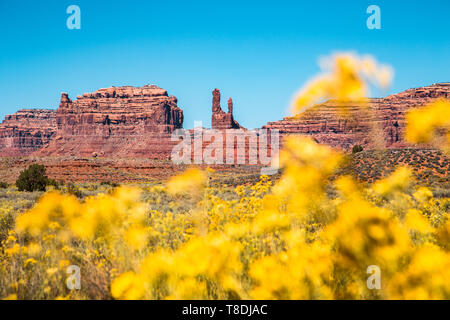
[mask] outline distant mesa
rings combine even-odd
[[[183,127],[183,114],[176,97],[168,95],[167,91],[155,85],[146,85],[142,87],[127,86],[104,88],[91,93],[85,93],[72,100],[67,93],[62,93],[58,110],[36,109],[22,109],[12,115],[8,115],[0,125],[0,156],[59,156],[137,158],[168,159],[175,144],[170,138],[173,131]],[[331,101],[316,106],[296,117],[287,117],[279,121],[269,122],[261,128],[271,130],[279,130],[281,139],[287,135],[296,134],[312,136],[317,142],[348,151],[356,144],[362,145],[365,149],[411,147],[404,141],[405,113],[412,108],[421,106],[437,98],[450,98],[450,83],[438,83],[429,86],[407,90],[384,98],[371,99],[368,108],[360,108],[356,102],[342,107]],[[222,111],[220,91],[216,88],[212,93],[212,128],[217,130],[232,129],[245,129],[234,119],[232,98],[228,99],[228,112]]]
[[[72,102],[67,93],[62,93],[59,107],[56,111],[56,131],[55,138],[34,154],[40,156],[80,156],[84,157],[97,156],[120,157],[140,157],[167,158],[172,148],[170,136],[175,129],[183,127],[183,112],[177,105],[176,97],[168,95],[167,91],[154,85],[147,85],[142,87],[134,87],[128,86],[100,89],[92,93],[85,93]]]
[[[0,156],[27,156],[47,145],[55,135],[56,131],[56,111],[47,109],[22,109],[11,115],[7,115],[0,125]]]
[[[280,121],[268,122],[263,128],[280,130],[280,137],[292,134],[300,134],[312,136],[317,142],[344,150],[351,150],[352,146],[356,144],[362,145],[365,149],[397,148],[412,147],[404,141],[405,115],[407,111],[413,108],[422,106],[437,98],[450,98],[450,83],[441,83],[429,86],[411,89],[382,98],[369,99],[369,104],[367,108],[362,108],[356,103],[343,106],[333,101],[329,101],[309,109],[297,117],[287,117]]]

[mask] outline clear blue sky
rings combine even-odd
[[[125,1],[69,0],[40,1],[28,0],[0,0],[0,118],[21,108],[37,107],[56,108],[62,91],[67,91],[73,99],[79,94],[110,86],[156,84],[178,97],[179,105],[184,111],[186,128],[192,127],[194,120],[202,120],[206,126],[210,126],[211,92],[215,87],[222,90],[222,105],[226,110],[226,100],[231,96],[235,103],[235,118],[243,125],[250,128],[259,126],[287,115],[287,108],[293,94],[310,77],[318,72],[317,59],[336,51],[352,51],[372,54],[380,61],[393,65],[396,74],[394,84],[386,94],[433,83],[450,81],[450,0],[408,1],[357,1],[353,0],[331,1],[248,1],[244,0],[210,1],[129,0]],[[381,30],[367,30],[366,25],[366,9],[372,3],[381,7]],[[81,30],[68,30],[66,26],[66,9],[71,3],[81,7]]]

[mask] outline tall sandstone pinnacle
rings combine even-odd
[[[233,117],[233,102],[231,98],[229,98],[228,103],[228,113],[224,112],[221,107],[220,102],[221,97],[219,89],[214,89],[212,93],[213,94],[212,107],[212,118],[211,122],[212,126],[212,129],[222,130],[229,129],[244,129],[239,124]]]
[[[166,91],[154,85],[147,85],[142,87],[123,86],[100,89],[92,93],[86,93],[72,101],[66,93],[62,93],[59,107],[56,112],[56,136],[46,146],[34,154],[41,156],[74,156],[143,157],[165,159],[169,157],[174,143],[170,141],[171,133],[178,128],[182,128],[183,122],[183,112],[177,105],[177,99],[173,96],[169,96]]]

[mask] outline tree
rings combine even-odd
[[[26,191],[30,192],[35,191],[45,191],[47,185],[51,183],[51,181],[46,175],[46,171],[45,166],[37,164],[32,164],[26,169],[21,172],[16,182],[16,187],[17,185],[19,191]]]

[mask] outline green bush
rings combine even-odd
[[[35,191],[45,191],[46,187],[51,181],[46,175],[46,168],[42,165],[36,164],[32,164],[26,169],[21,172],[16,182],[16,187],[17,185],[19,191],[26,191],[30,192]]]
[[[61,184],[57,180],[48,178],[47,186],[53,186],[55,190],[60,190]]]
[[[353,154],[363,151],[363,147],[360,145],[354,145],[352,149],[352,152]]]
[[[114,182],[107,181],[103,181],[99,184],[101,185],[105,185],[110,186],[113,188],[115,188],[119,186],[119,184]]]
[[[6,182],[0,181],[0,189],[4,189],[8,188],[8,184]]]
[[[74,183],[70,182],[66,185],[66,192],[77,197],[78,198],[83,198],[84,196],[82,192]]]

